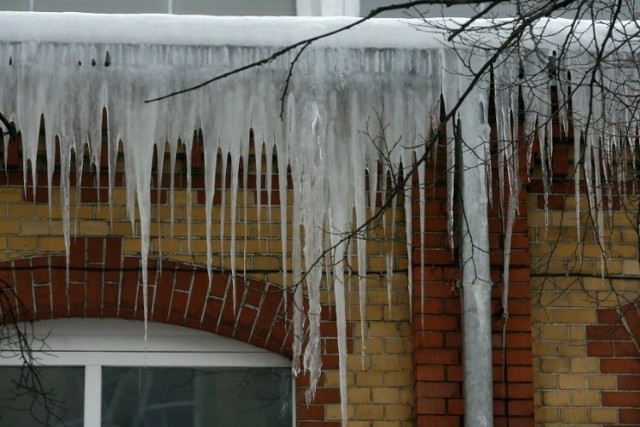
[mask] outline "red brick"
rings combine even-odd
[[[424,330],[431,331],[459,331],[459,316],[451,315],[429,315],[425,314],[425,315],[414,316],[414,327],[422,330],[422,326],[424,323]]]
[[[441,398],[416,398],[415,410],[417,414],[445,414],[445,399]]]
[[[531,382],[533,379],[532,367],[507,366],[507,377],[508,381],[519,382]]]
[[[414,353],[414,360],[417,365],[454,365],[460,363],[458,350],[446,349],[428,349],[424,350],[416,350]]]
[[[435,426],[442,427],[459,427],[462,425],[461,421],[461,417],[456,416],[442,415],[418,415],[416,418],[416,427],[431,427]]]
[[[588,341],[620,340],[626,340],[629,338],[627,332],[623,328],[619,326],[601,325],[592,325],[587,328],[586,333]]]
[[[416,386],[416,397],[419,398],[423,397],[428,398],[461,398],[461,386],[455,383],[419,382]]]
[[[508,391],[508,395],[510,399],[533,399],[533,383],[510,383],[507,385]]]
[[[510,400],[508,403],[508,410],[510,415],[519,416],[532,416],[534,412],[534,406],[532,398],[527,400]]]
[[[33,292],[35,295],[35,305],[39,318],[41,313],[49,313],[52,311],[51,302],[51,296],[50,287],[46,285],[41,285],[39,286],[34,286]]]
[[[640,375],[619,375],[617,379],[618,385],[618,390],[640,390]]]
[[[447,402],[447,414],[450,415],[464,415],[464,400],[462,399],[448,399]]]
[[[599,341],[597,342],[587,342],[587,355],[591,357],[612,357],[614,354],[614,346],[612,342]]]
[[[602,403],[604,406],[617,407],[636,407],[640,406],[640,392],[631,392],[627,391],[623,392],[614,392],[606,391],[602,393]]]
[[[445,381],[445,370],[443,366],[431,365],[417,365],[415,369],[416,369],[415,379],[418,381]]]
[[[619,420],[620,424],[631,424],[636,425],[640,424],[640,409],[619,409]]]
[[[630,342],[615,342],[615,357],[637,357],[639,354],[638,349],[635,344],[636,343]]]
[[[602,373],[640,373],[640,360],[636,359],[610,359],[601,359],[601,369]]]
[[[418,349],[421,348],[439,348],[444,346],[444,338],[445,334],[441,332],[421,332],[415,332],[413,338],[414,344],[414,348]]]
[[[104,243],[104,239],[100,238],[87,238],[87,261],[91,263],[98,263],[103,264]]]

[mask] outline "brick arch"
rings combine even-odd
[[[292,295],[271,283],[239,277],[234,281],[229,273],[215,270],[210,288],[206,267],[171,261],[149,260],[148,271],[149,320],[202,330],[239,340],[292,358],[293,333],[290,320],[293,308]],[[97,317],[144,320],[140,257],[124,256],[121,238],[72,238],[68,270],[65,256],[59,254],[10,260],[0,262],[0,287],[10,287],[26,308],[19,313],[21,319],[32,320],[72,317]],[[297,401],[296,416],[299,426],[311,421],[317,426],[339,426],[339,423],[325,420],[325,405],[340,403],[338,387],[326,387],[322,378],[313,404],[306,405],[303,395],[309,383],[306,374],[297,377]],[[324,371],[338,368],[335,310],[323,310],[322,320],[323,346],[322,362]]]

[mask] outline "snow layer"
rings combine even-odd
[[[428,152],[424,139],[438,124],[441,94],[448,112],[463,98],[470,83],[468,46],[445,43],[444,29],[417,31],[412,22],[400,20],[371,20],[353,30],[312,45],[296,62],[280,116],[280,103],[293,53],[198,90],[155,103],[144,102],[270,56],[277,49],[353,22],[347,18],[245,18],[181,17],[162,15],[99,15],[28,13],[0,13],[0,102],[3,114],[16,123],[22,133],[25,165],[36,160],[40,115],[44,113],[50,190],[56,138],[61,142],[62,192],[67,248],[69,243],[69,177],[71,154],[88,148],[99,171],[102,109],[108,112],[110,195],[113,188],[118,141],[123,140],[126,163],[127,211],[133,224],[139,222],[145,286],[151,215],[150,182],[154,144],[162,155],[167,141],[173,170],[179,138],[185,142],[188,160],[194,129],[201,127],[204,138],[208,270],[212,269],[212,207],[216,172],[226,175],[227,170],[216,170],[216,157],[220,151],[231,176],[229,201],[232,217],[219,220],[236,222],[237,191],[240,158],[249,159],[248,128],[253,128],[260,152],[278,155],[280,203],[293,205],[293,217],[287,217],[287,209],[280,209],[283,260],[288,259],[286,239],[293,239],[292,263],[283,270],[286,285],[296,285],[303,276],[309,301],[307,313],[295,313],[294,372],[302,368],[311,372],[310,400],[320,374],[320,287],[325,273],[332,272],[339,334],[341,393],[346,411],[346,302],[347,282],[345,261],[355,255],[359,266],[366,265],[366,241],[347,246],[341,233],[365,225],[367,216],[375,212],[376,192],[391,194],[385,180],[388,173],[400,176]],[[509,242],[517,209],[519,183],[517,135],[517,84],[522,84],[527,134],[539,136],[545,181],[549,189],[552,148],[545,136],[552,126],[540,126],[552,115],[548,104],[550,80],[546,70],[553,52],[566,37],[567,20],[548,20],[533,28],[548,35],[519,61],[507,56],[494,62],[496,117],[497,121],[500,204],[507,203],[506,238]],[[621,123],[638,123],[637,111],[631,101],[612,109],[606,92],[582,84],[590,80],[586,25],[590,23],[578,22],[567,46],[576,46],[575,55],[564,56],[551,80],[561,88],[560,100],[567,100],[566,88],[573,84],[574,127],[585,133],[589,206],[602,229],[601,177],[625,141],[613,136]],[[447,122],[448,222],[453,242],[455,170],[460,168],[454,133],[454,119]],[[485,118],[488,110],[488,80],[481,61],[475,70],[484,76],[470,102],[459,112]],[[410,255],[415,231],[424,242],[424,163],[419,168],[420,229],[412,230],[412,207],[405,197],[407,251]],[[623,101],[638,95],[637,70],[611,67],[604,74],[605,85],[625,80]],[[488,125],[464,127],[463,138],[482,144],[488,153]],[[240,236],[231,235],[232,277],[236,275],[235,255],[241,251]],[[500,41],[501,34],[477,33],[491,47]],[[294,187],[292,200],[287,200],[286,173],[289,166]],[[603,40],[606,28],[599,24],[588,37]],[[364,312],[366,281],[359,280],[360,306]],[[296,307],[303,307],[301,286],[295,288]],[[459,25],[455,20],[430,22],[449,28]],[[505,272],[508,279],[509,244],[505,244]],[[267,180],[269,219],[272,184]],[[310,329],[305,343],[301,341],[305,324]],[[566,125],[566,109],[561,105],[560,117]],[[293,222],[292,235],[288,236],[286,223]],[[392,201],[390,215],[396,215],[396,201]],[[329,246],[329,262],[321,263]],[[419,263],[428,263],[421,250]]]

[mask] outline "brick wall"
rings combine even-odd
[[[175,179],[175,221],[172,225],[168,168],[165,164],[161,188],[155,188],[158,177],[153,177],[149,281],[150,319],[210,331],[264,347],[291,357],[291,302],[286,313],[284,299],[291,296],[278,290],[282,281],[282,269],[291,269],[291,260],[281,258],[279,195],[276,175],[268,178],[263,164],[261,176],[256,176],[252,158],[242,166],[249,168],[248,187],[239,189],[238,202],[248,200],[247,206],[238,206],[236,230],[239,252],[236,258],[237,270],[247,275],[235,281],[236,311],[232,306],[234,286],[229,274],[230,212],[227,204],[224,240],[220,243],[219,223],[222,192],[229,191],[230,177],[218,177],[217,197],[214,201],[213,249],[214,281],[210,291],[205,266],[206,259],[203,162],[201,147],[196,140],[192,154],[193,178],[192,182],[191,239],[187,234],[187,200],[184,149],[179,151]],[[20,143],[11,140],[7,154],[7,173],[0,173],[0,283],[16,292],[25,303],[24,317],[37,320],[54,317],[115,317],[142,320],[139,229],[133,230],[126,215],[122,155],[119,159],[112,204],[108,204],[107,169],[100,171],[99,182],[86,157],[79,186],[75,170],[71,174],[71,251],[68,288],[66,278],[59,166],[53,177],[54,187],[49,201],[43,156],[39,157],[35,187],[29,173],[27,191],[23,192],[23,175]],[[348,297],[349,337],[349,426],[413,426],[412,328],[410,316],[404,245],[394,245],[393,264],[398,271],[394,274],[388,299],[385,256],[391,247],[383,241],[370,243],[367,289],[365,355],[361,356],[360,318],[356,283]],[[299,426],[338,426],[340,417],[337,344],[333,298],[324,290],[325,305],[322,314],[322,350],[323,376],[313,405],[304,405],[304,392],[309,381],[304,374],[298,378],[297,417]],[[273,179],[273,206],[269,222],[266,205],[266,179]],[[256,182],[259,178],[263,190],[258,194]],[[105,146],[102,165],[107,165]],[[258,228],[258,199],[261,203]]]
[[[464,426],[464,414],[460,291],[457,286],[460,277],[455,252],[450,247],[447,236],[445,146],[438,148],[439,156],[426,168],[427,198],[426,202],[424,268],[422,264],[420,247],[414,250],[414,302],[414,345],[413,360],[416,377],[416,401],[414,409],[416,426]],[[508,319],[501,317],[501,308],[504,228],[495,203],[490,218],[491,273],[495,286],[492,293],[494,382],[494,426],[533,426],[533,402],[528,238],[527,231],[527,200],[524,188],[520,198],[519,212],[514,228],[510,271]],[[414,241],[419,241],[419,216],[417,208],[414,212]],[[494,200],[498,200],[497,183]]]
[[[633,226],[637,209],[634,204],[627,205],[617,197],[604,203],[604,247],[607,256],[601,259],[601,248],[591,226],[586,199],[582,197],[580,218],[582,247],[578,245],[575,208],[574,185],[572,179],[573,147],[557,142],[555,149],[554,183],[549,201],[549,212],[545,215],[542,183],[538,176],[529,185],[529,233],[530,237],[534,372],[536,424],[542,426],[581,426],[640,425],[639,401],[636,396],[639,386],[635,377],[640,371],[638,365],[638,350],[631,337],[638,336],[638,319],[633,304],[639,292],[638,236]],[[625,319],[630,327],[627,331],[620,319]],[[622,307],[622,313],[615,308]]]

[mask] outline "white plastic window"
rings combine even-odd
[[[38,372],[47,399],[14,386],[24,371],[18,366],[21,361],[11,349],[0,353],[0,426],[32,425],[46,420],[52,425],[85,426],[191,426],[210,425],[214,419],[222,425],[247,426],[264,425],[291,426],[294,418],[290,361],[282,356],[220,336],[169,325],[150,323],[145,342],[144,325],[140,322],[108,319],[62,319],[35,323],[35,334],[45,338],[46,349],[36,349]]]

